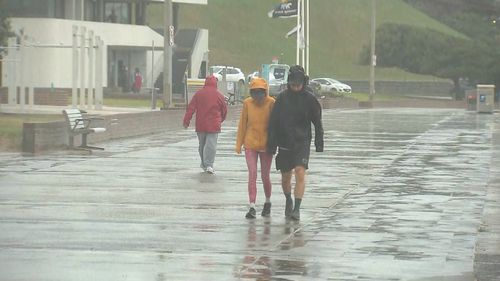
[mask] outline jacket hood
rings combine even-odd
[[[208,87],[212,87],[217,88],[217,78],[215,76],[211,75],[209,76],[205,79],[205,85],[203,86]]]
[[[266,93],[266,96],[268,96],[268,85],[265,79],[259,77],[255,77],[250,83],[250,89],[264,89]]]

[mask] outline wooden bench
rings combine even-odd
[[[99,118],[95,117],[91,118],[84,118],[82,113],[86,113],[87,112],[77,109],[66,109],[62,111],[65,117],[67,125],[69,137],[69,143],[70,147],[74,147],[74,136],[81,135],[82,137],[81,145],[77,148],[84,149],[93,149],[104,150],[104,148],[89,146],[87,143],[87,136],[88,134],[104,132],[106,131],[106,128],[102,128],[90,127],[92,120],[103,120],[103,118]]]

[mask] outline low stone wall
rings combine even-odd
[[[70,104],[71,93],[71,89],[63,89],[41,88],[34,88],[34,105],[45,105],[66,106]],[[8,93],[7,88],[3,87],[4,88],[0,88],[0,103],[4,104],[8,104]],[[25,99],[27,105],[28,99],[29,98],[27,93],[25,93]],[[17,99],[20,102],[20,95],[18,92]]]
[[[169,130],[182,128],[182,119],[184,114],[184,110],[169,110],[165,111],[157,111],[137,113],[129,113],[104,116],[104,120],[97,120],[93,121],[94,127],[106,127],[106,132],[102,133],[88,135],[88,139],[89,143],[103,142],[107,140],[145,135]]]
[[[322,108],[326,109],[335,108],[359,108],[359,101],[353,98],[345,97],[335,98],[327,97],[319,100],[322,107]]]
[[[338,98],[330,98],[328,97],[320,100],[320,102],[323,108],[327,109],[332,108],[378,108],[398,107],[419,108],[462,108],[466,109],[467,105],[465,101],[457,101],[437,99],[427,99],[423,98],[413,99],[406,99],[386,101],[375,101],[371,103],[367,101],[359,101],[353,98],[346,97]]]
[[[43,151],[57,149],[61,149],[67,147],[68,141],[68,133],[64,121],[53,121],[55,122],[39,123],[23,123],[23,131],[22,148],[23,152],[32,153],[38,153]]]
[[[371,106],[369,102],[360,102],[359,106],[364,108],[368,107],[380,108],[397,107],[420,108],[461,108],[466,109],[466,102],[464,101],[440,100],[438,99],[404,99],[406,100],[383,101],[375,101]]]
[[[102,127],[106,128],[106,132],[100,133],[89,134],[87,140],[89,144],[94,144],[110,140],[122,138],[146,135],[156,133],[182,129],[182,119],[186,109],[178,109],[176,110],[157,111],[134,113],[130,113],[99,116],[103,120],[94,120],[91,127]],[[23,141],[22,146],[23,152],[32,153],[38,153],[49,150],[60,149],[69,147],[69,136],[65,121],[56,121],[58,122],[38,123],[24,123],[23,128]],[[240,107],[230,107],[228,114],[228,118],[239,118]],[[75,136],[74,141],[75,146],[81,145],[81,136]],[[195,124],[193,119],[192,124],[191,129]]]
[[[453,87],[453,83],[446,81],[375,81],[375,89],[377,93],[392,95],[403,95],[426,96],[450,96],[450,93]],[[351,86],[353,92],[362,93],[369,93],[369,81],[357,80],[343,80],[341,81]]]
[[[102,127],[106,128],[106,132],[102,133],[97,133],[88,135],[88,144],[94,144],[115,139],[139,136],[168,131],[182,129],[182,118],[186,109],[176,109],[178,110],[155,111],[135,113],[130,113],[99,116],[103,120],[94,120],[91,127]],[[57,122],[39,123],[25,123],[23,127],[23,152],[34,153],[38,153],[49,150],[67,148],[69,145],[69,135],[64,121],[55,121]],[[326,98],[319,101],[324,108],[350,108],[383,107],[402,107],[443,108],[465,108],[465,102],[459,101],[414,99],[416,100],[380,101],[374,102],[373,106],[366,102],[359,102],[352,98],[345,97],[343,98]],[[230,106],[227,119],[238,119],[242,107],[237,106]],[[74,139],[76,147],[81,144],[81,137],[77,136]]]

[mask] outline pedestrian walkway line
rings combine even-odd
[[[275,245],[270,247],[271,248],[265,252],[273,252],[279,249],[281,245],[285,244],[290,240],[298,233],[304,229],[307,226],[311,224],[326,213],[330,211],[345,199],[353,192],[358,188],[359,188],[359,184],[355,184],[352,188],[347,191],[346,193],[336,200],[329,205],[328,208],[323,211],[318,213],[308,220],[303,224],[301,223],[297,229],[296,229],[287,236],[281,240]],[[246,266],[239,270],[237,278],[241,278],[255,270],[253,269],[258,262],[265,256],[261,254],[256,257],[252,263]],[[289,222],[287,219],[287,225]]]

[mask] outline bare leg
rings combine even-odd
[[[295,202],[292,214],[291,213],[291,218],[295,220],[300,220],[300,207],[304,193],[305,189],[305,175],[306,171],[304,167],[300,166],[296,166],[294,170],[295,170],[295,180],[296,182],[294,191],[295,201]]]
[[[306,171],[304,167],[302,166],[298,166],[294,168],[295,172],[295,179],[296,183],[295,184],[294,196],[297,200],[297,198],[302,199],[305,191],[305,179]]]
[[[288,171],[290,172],[282,172],[282,188],[284,193],[291,193],[291,185],[292,171]]]
[[[288,171],[290,172],[282,172],[282,186],[283,192],[286,198],[285,213],[285,217],[288,218],[291,216],[293,207],[293,201],[291,195],[291,183],[292,171]]]

